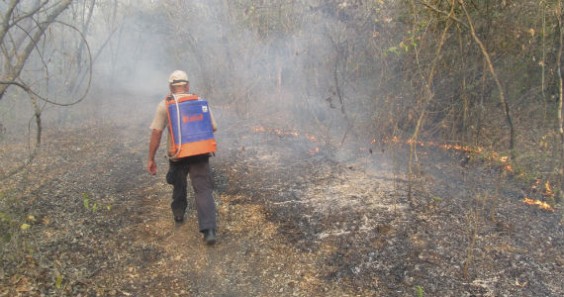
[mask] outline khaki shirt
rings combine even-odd
[[[157,107],[155,115],[149,129],[151,129],[162,131],[165,129],[168,124],[168,118],[166,106],[166,98],[160,102]],[[217,130],[217,125],[211,109],[208,105],[208,107],[212,124],[212,128],[214,132]],[[168,135],[167,142],[167,152],[169,151],[171,144],[171,138],[170,131],[166,134]],[[189,94],[177,94],[181,97]]]

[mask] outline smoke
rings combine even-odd
[[[350,57],[357,56],[362,47],[357,41],[362,38],[347,22],[347,17],[338,6],[332,6],[322,1],[274,1],[260,5],[248,3],[215,0],[211,1],[178,1],[173,4],[167,1],[142,2],[129,10],[116,35],[112,50],[108,50],[95,65],[98,74],[112,78],[104,85],[112,85],[116,91],[134,95],[134,102],[125,104],[152,111],[168,90],[166,83],[169,73],[176,69],[187,70],[191,85],[191,91],[209,100],[219,123],[218,137],[221,145],[232,148],[238,145],[248,147],[261,142],[254,139],[265,135],[249,136],[258,126],[266,131],[295,131],[300,134],[296,148],[286,145],[284,149],[310,150],[312,145],[319,146],[319,150],[338,160],[349,160],[368,153],[374,135],[370,132],[371,118],[374,113],[371,96],[374,92],[373,77],[355,71],[353,67],[362,68]],[[314,136],[318,143],[304,145],[306,134]]]
[[[370,121],[370,107],[366,105],[369,92],[354,82],[348,69],[346,48],[352,30],[337,16],[318,8],[321,4],[314,1],[304,4],[295,3],[291,6],[275,2],[261,6],[242,7],[223,1],[192,1],[178,7],[163,6],[170,16],[168,30],[173,33],[170,39],[182,41],[170,44],[169,57],[178,57],[178,68],[184,68],[190,73],[193,90],[210,99],[214,105],[221,107],[228,122],[242,122],[249,125],[262,125],[271,128],[294,129],[315,134],[326,141],[328,146],[338,147],[350,137],[357,136],[355,124]]]
[[[115,6],[109,3],[97,4],[85,35],[92,59],[92,85],[87,100],[69,108],[53,107],[49,117],[58,125],[75,124],[92,115],[99,121],[121,121],[125,118],[135,118],[135,124],[147,129],[156,106],[168,91],[167,80],[170,73],[178,68],[188,72],[192,91],[209,100],[219,123],[218,137],[222,146],[235,147],[258,126],[267,131],[298,131],[302,142],[309,142],[301,135],[313,135],[320,149],[338,160],[347,160],[366,153],[374,136],[370,131],[374,109],[375,77],[362,71],[362,61],[350,60],[362,51],[361,36],[347,23],[350,19],[336,3],[321,1],[268,1],[260,5],[249,3],[216,0],[202,1],[120,1]],[[53,53],[66,41],[78,48],[81,39],[67,31],[59,30],[60,40],[53,44]],[[87,56],[86,51],[82,55],[81,69],[71,71],[71,76],[85,76]],[[77,5],[67,15],[69,22],[80,23],[76,16]],[[86,80],[82,79],[82,90]],[[65,59],[63,54],[58,63]]]

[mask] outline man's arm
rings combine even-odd
[[[157,171],[157,166],[155,162],[155,156],[160,144],[161,139],[162,135],[162,130],[152,129],[149,146],[149,154],[147,166],[147,170],[150,174],[155,175]]]
[[[210,116],[212,127],[213,132],[216,132],[217,130],[217,124],[214,117],[210,107],[210,110],[209,108]]]

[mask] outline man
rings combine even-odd
[[[215,243],[216,239],[216,211],[214,199],[212,193],[213,187],[209,162],[210,153],[207,153],[193,156],[178,158],[168,150],[169,160],[169,170],[166,176],[167,183],[172,184],[173,188],[171,208],[173,213],[174,219],[178,224],[184,221],[184,214],[187,207],[187,176],[189,175],[195,195],[195,203],[197,211],[199,227],[204,236],[205,242],[210,245]],[[150,127],[152,129],[149,147],[149,156],[147,165],[147,169],[150,174],[155,175],[157,171],[157,166],[155,162],[155,155],[160,144],[163,131],[170,124],[167,112],[167,100],[170,100],[194,95],[189,94],[189,82],[186,72],[180,70],[176,70],[169,76],[169,87],[171,92],[164,100],[159,103],[155,116]],[[211,124],[214,133],[217,127],[210,110]],[[169,148],[171,144],[171,129],[168,129]]]

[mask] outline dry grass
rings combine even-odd
[[[564,243],[561,212],[548,213],[521,203],[523,185],[481,163],[471,162],[463,170],[448,152],[432,149],[419,151],[422,170],[409,186],[399,168],[397,158],[402,155],[401,145],[393,152],[394,160],[386,153],[363,155],[343,160],[334,151],[322,146],[312,154],[312,144],[303,138],[247,133],[235,134],[228,129],[218,133],[221,149],[212,161],[218,206],[219,240],[216,246],[206,247],[197,229],[194,209],[189,211],[185,224],[175,225],[170,214],[170,188],[164,181],[165,159],[158,159],[160,173],[154,178],[144,172],[147,140],[146,117],[124,122],[92,123],[49,135],[35,164],[2,186],[0,212],[10,217],[1,224],[13,237],[2,242],[2,269],[0,273],[0,296],[403,296],[416,296],[417,292],[424,292],[425,296],[559,296],[563,295],[564,259],[561,248]],[[19,228],[24,222],[31,226],[26,231]],[[406,198],[410,186],[412,190],[412,201]]]

